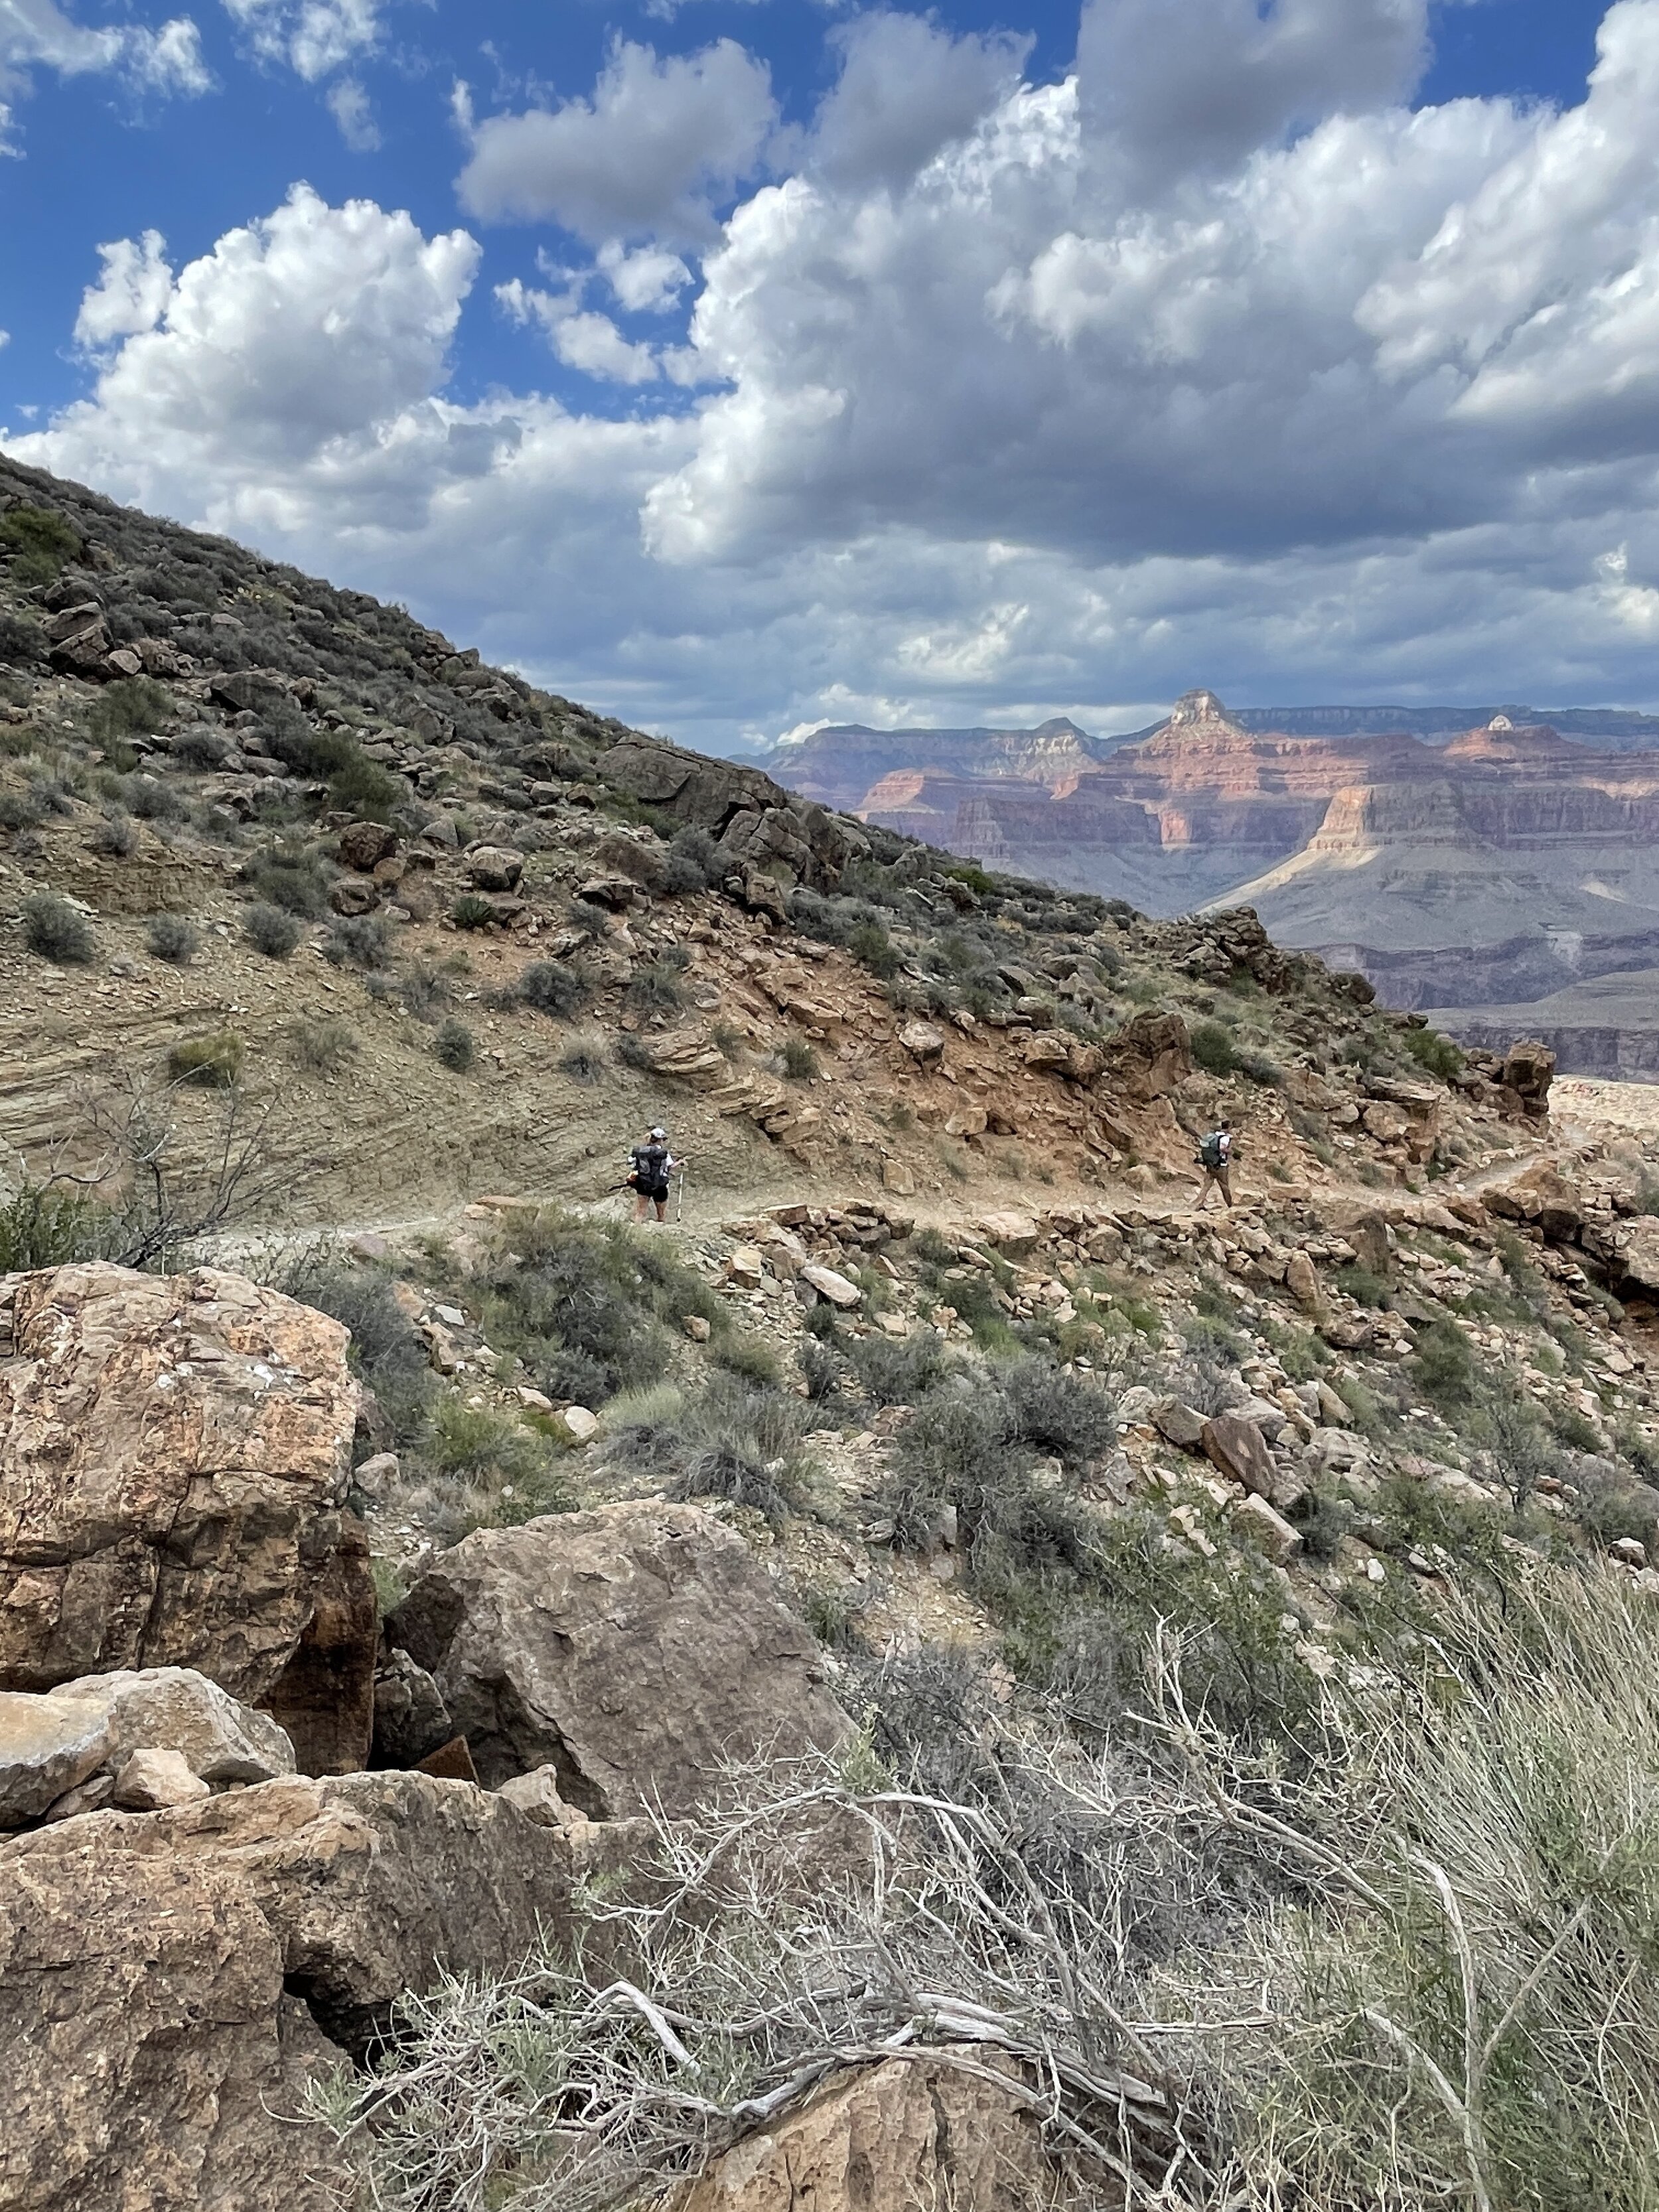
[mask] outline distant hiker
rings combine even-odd
[[[670,1151],[664,1128],[653,1126],[645,1142],[630,1148],[630,1170],[627,1181],[635,1193],[635,1221],[643,1222],[648,1218],[648,1207],[654,1206],[657,1222],[665,1222],[672,1170],[680,1164]]]
[[[1202,1137],[1198,1150],[1198,1161],[1205,1174],[1195,1211],[1201,1211],[1212,1188],[1218,1189],[1228,1210],[1234,1205],[1231,1188],[1231,1162],[1233,1139],[1229,1119],[1223,1117],[1216,1128]]]

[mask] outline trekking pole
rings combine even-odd
[[[686,1170],[684,1162],[680,1167],[677,1194],[677,1200],[675,1218],[678,1225],[683,1219],[684,1202]]]

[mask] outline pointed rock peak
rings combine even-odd
[[[1200,689],[1186,692],[1176,701],[1169,718],[1170,726],[1181,726],[1204,721],[1230,721],[1227,712],[1217,696],[1210,690]]]

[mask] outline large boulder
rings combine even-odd
[[[19,1856],[57,1850],[56,1838],[96,1854],[167,1858],[196,1869],[233,1869],[278,1939],[289,1991],[301,1995],[333,2041],[356,2050],[381,2028],[399,1995],[434,1985],[441,1972],[504,1972],[535,1948],[541,1929],[554,1936],[569,1927],[573,1864],[568,1847],[501,1798],[468,1784],[410,1771],[321,1778],[286,1778],[139,1820],[105,1812],[36,1831],[6,1848]]]
[[[190,1773],[211,1788],[262,1782],[295,1771],[294,1749],[285,1732],[270,1717],[243,1705],[192,1669],[161,1668],[117,1671],[58,1686],[48,1693],[0,1692],[0,1827],[17,1826],[44,1815],[66,1791],[79,1790],[96,1776],[112,1778],[135,1753],[161,1751],[181,1756]]]
[[[40,1850],[0,1850],[0,2047],[6,2054],[6,2113],[0,2132],[0,2203],[16,2212],[166,2212],[188,2206],[237,2208],[237,2212],[327,2212],[340,2202],[324,2178],[330,2145],[322,2128],[296,2122],[304,2085],[312,2071],[340,2055],[324,2040],[301,2000],[284,1994],[283,1948],[246,1884],[230,1868],[189,1863],[167,1853],[148,1858],[92,1843],[84,1832],[106,1821],[134,1831],[179,1815],[99,1815],[39,1832]]]
[[[0,1845],[0,2046],[10,2057],[6,2124],[0,2131],[0,2203],[50,2212],[128,2212],[135,2207],[234,2207],[240,2212],[316,2212],[340,2202],[312,2178],[326,2148],[319,2131],[291,2124],[298,2089],[311,2067],[370,2048],[400,1996],[433,1987],[442,1972],[491,1975],[513,1969],[542,1939],[569,1933],[572,1887],[583,1867],[569,1838],[471,1785],[406,1773],[316,1780],[289,1778],[149,1816],[94,1813]]]
[[[1512,1043],[1495,1078],[1501,1087],[1513,1095],[1522,1112],[1532,1119],[1546,1119],[1548,1114],[1548,1095],[1556,1069],[1556,1054],[1538,1040],[1521,1040]]]
[[[341,1511],[360,1391],[346,1364],[347,1330],[331,1319],[236,1276],[206,1268],[171,1279],[91,1262],[0,1279],[0,1689],[40,1691],[94,1672],[167,1665],[194,1668],[249,1705],[270,1699],[306,1632],[342,1542]]]
[[[1536,1226],[1549,1243],[1572,1242],[1584,1224],[1584,1209],[1581,1198],[1553,1160],[1537,1161],[1506,1181],[1489,1185],[1481,1194],[1486,1210],[1504,1219]]]
[[[840,1741],[850,1724],[825,1688],[817,1647],[743,1540],[698,1507],[645,1500],[533,1520],[513,1530],[477,1532],[441,1556],[387,1622],[392,1639],[432,1675],[487,1784],[552,1765],[564,1800],[594,1820],[621,1817],[658,1806],[672,1816],[690,1811],[715,1790],[726,1760],[788,1756]]]
[[[1182,1016],[1174,1011],[1147,1007],[1138,1013],[1111,1036],[1107,1046],[1107,1063],[1118,1086],[1131,1102],[1143,1104],[1171,1093],[1192,1070],[1189,1035]]]
[[[711,759],[642,735],[630,734],[599,756],[593,772],[605,782],[714,836],[720,843],[722,858],[734,873],[778,874],[783,881],[799,881],[821,890],[834,890],[854,848],[847,830],[822,807],[789,793],[759,769]]]

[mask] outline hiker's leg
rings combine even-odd
[[[647,1201],[644,1194],[636,1194],[635,1201],[635,1219],[638,1224],[646,1221],[647,1212]]]
[[[1228,1209],[1231,1210],[1234,1201],[1231,1188],[1231,1166],[1224,1166],[1218,1171],[1217,1181]]]
[[[666,1203],[665,1200],[659,1199],[654,1201],[656,1219],[659,1224],[666,1221]]]

